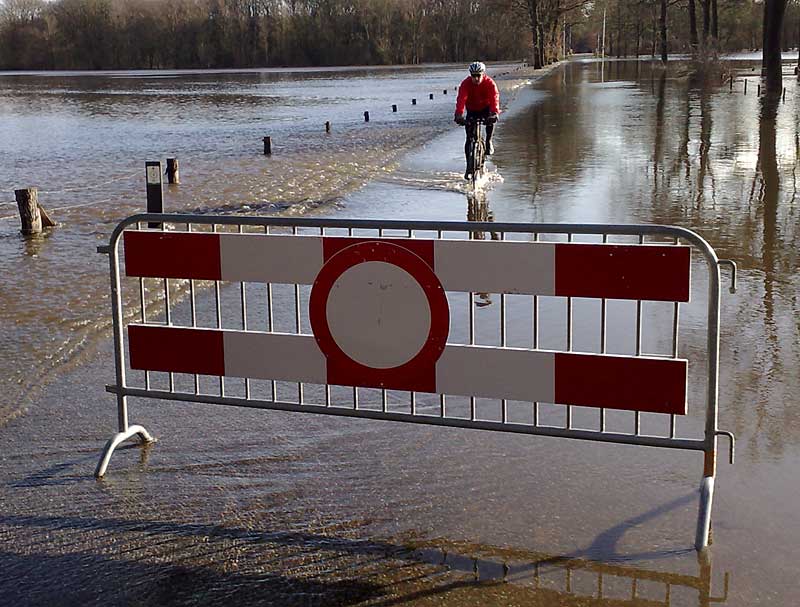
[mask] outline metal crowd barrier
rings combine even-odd
[[[438,425],[698,451],[705,454],[695,546],[708,546],[718,435],[728,436],[732,464],[734,435],[717,428],[721,265],[730,265],[735,291],[735,263],[720,259],[697,233],[672,226],[430,222],[144,214],[122,220],[100,252],[110,255],[116,382],[106,388],[117,397],[119,432],[108,441],[94,474],[103,477],[115,447],[134,435],[147,442],[154,440],[143,426],[129,424],[126,398],[130,396]],[[704,344],[691,343],[692,360],[679,357],[682,313],[705,330]],[[690,290],[706,290],[698,305],[690,305]]]

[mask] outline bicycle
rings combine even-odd
[[[469,138],[467,142],[466,153],[467,174],[469,174],[474,188],[479,178],[483,175],[486,156],[486,148],[482,126],[486,124],[485,118],[471,118],[466,121],[466,125]]]

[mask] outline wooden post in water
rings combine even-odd
[[[392,110],[393,112],[397,112],[397,105],[395,104],[392,105]]]
[[[166,172],[169,184],[180,184],[179,171],[179,164],[178,159],[174,158],[168,158],[167,161]]]
[[[757,86],[757,96],[760,96],[761,89],[761,85],[759,83]]]
[[[15,196],[20,215],[21,223],[21,233],[27,235],[42,233],[42,221],[38,203],[38,192],[37,188],[15,189]]]
[[[746,96],[747,92],[747,83],[748,81],[745,77],[744,82],[744,93]]]
[[[412,105],[416,105],[417,101],[416,98],[412,98]]]
[[[146,165],[146,186],[147,208],[147,213],[163,213],[163,198],[162,165],[160,161],[149,161],[145,163]],[[161,227],[161,224],[156,222],[149,222],[148,227],[153,229]]]
[[[730,92],[734,91],[733,90],[734,79],[732,76],[730,79]]]
[[[447,95],[448,92],[447,89],[443,89],[443,95]]]
[[[369,115],[369,111],[364,111],[364,120],[365,122],[369,122],[370,118]]]
[[[325,126],[326,133],[330,133],[331,129],[331,125],[330,121],[326,121]]]
[[[429,94],[429,99],[432,100],[434,99],[434,94],[432,93]]]
[[[784,86],[782,94],[782,101],[785,102],[786,93],[786,89]]]
[[[267,136],[263,138],[264,150],[264,155],[271,155],[272,152],[271,147],[271,136]]]

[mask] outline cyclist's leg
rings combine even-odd
[[[493,153],[492,137],[494,129],[494,123],[489,123],[488,120],[485,124],[486,140],[485,138],[486,149],[487,155]],[[491,112],[491,107],[487,107],[480,113],[485,120]]]

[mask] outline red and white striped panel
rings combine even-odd
[[[456,240],[378,239],[382,242],[393,243],[416,252],[423,249],[432,251],[431,266],[445,291],[458,291],[684,302],[689,300],[690,270],[690,248],[685,246],[600,244]],[[359,238],[248,234],[176,233],[148,231],[126,231],[124,237],[126,274],[130,276],[294,284],[312,284],[325,262],[344,247],[371,240]]]
[[[403,379],[400,385],[393,383],[390,374],[385,377],[386,381],[363,381],[350,385],[537,402],[565,404],[660,413],[686,414],[687,360],[572,353],[475,346],[447,345],[435,365],[435,374],[432,385],[426,378],[417,383]],[[302,382],[318,384],[337,383],[330,379],[326,357],[312,335],[302,335],[156,326],[132,324],[128,326],[130,362],[133,369]]]

